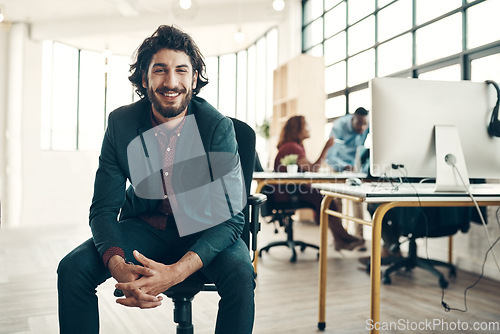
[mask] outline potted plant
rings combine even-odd
[[[298,171],[298,167],[297,163],[298,155],[296,154],[291,154],[283,157],[280,161],[281,165],[286,166],[288,174],[289,173],[297,173]]]

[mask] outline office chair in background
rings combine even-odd
[[[217,291],[217,287],[200,273],[195,273],[184,281],[172,287],[163,293],[168,297],[171,298],[174,304],[173,317],[174,321],[177,325],[176,334],[194,334],[194,327],[192,321],[192,301],[195,295],[201,291]],[[231,118],[233,122],[234,126],[240,159],[245,182],[246,194],[250,194],[250,190],[255,160],[255,132],[245,123],[236,119]],[[241,237],[244,241],[254,253],[257,249],[257,234],[260,229],[259,216],[259,209],[262,204],[266,202],[266,197],[261,194],[255,194],[247,197],[247,205],[243,211],[245,218],[245,225]],[[119,290],[115,290],[115,296],[120,297],[124,294]]]
[[[290,193],[289,201],[285,202],[277,201],[274,198],[274,193],[277,186],[265,185],[260,193],[267,195],[267,201],[261,206],[261,215],[269,219],[268,223],[273,223],[275,226],[275,233],[279,233],[276,224],[284,228],[287,238],[287,240],[270,242],[269,244],[259,250],[259,257],[261,257],[263,252],[268,252],[273,247],[282,246],[286,246],[290,248],[292,252],[290,262],[296,262],[297,259],[296,246],[300,247],[300,250],[303,251],[308,247],[319,250],[319,246],[294,239],[293,223],[294,222],[292,217],[298,209],[313,208],[309,203],[299,200],[298,194]],[[255,171],[259,172],[263,171],[258,155],[256,155]]]
[[[384,263],[384,258],[381,263],[391,265],[384,271],[382,280],[384,284],[391,284],[391,279],[390,274],[403,267],[407,272],[417,267],[421,268],[431,273],[438,278],[438,281],[441,288],[446,288],[449,284],[442,273],[435,268],[438,265],[449,269],[449,277],[456,277],[456,269],[453,264],[441,261],[419,257],[417,254],[417,244],[416,242],[418,238],[434,238],[438,237],[451,236],[460,231],[464,233],[469,230],[472,217],[472,208],[464,207],[427,207],[423,208],[405,207],[399,207],[391,209],[385,216],[382,229],[387,225],[387,221],[391,220],[393,224],[397,224],[397,228],[401,236],[406,236],[409,243],[408,257],[391,257],[389,263]],[[392,248],[398,248],[400,245],[392,245]]]

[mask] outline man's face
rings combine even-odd
[[[358,134],[361,134],[365,132],[368,128],[368,118],[369,117],[365,116],[354,115],[352,119],[352,123],[354,131]]]
[[[184,52],[167,49],[161,49],[153,56],[148,69],[147,77],[143,77],[143,87],[147,89],[147,95],[153,107],[153,111],[166,118],[172,118],[177,116],[186,110],[191,99],[193,90],[196,86],[198,72],[193,73],[192,65],[189,57]]]

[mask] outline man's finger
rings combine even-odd
[[[133,297],[128,298],[117,299],[116,301],[117,303],[128,307],[138,307],[142,309],[153,308],[154,308],[161,305],[161,299],[157,301],[152,302],[148,302],[140,301],[136,299]]]
[[[150,267],[151,265],[152,260],[149,259],[145,256],[140,253],[136,250],[134,250],[133,253],[134,256],[137,260],[138,261],[146,267]]]
[[[139,265],[135,265],[133,269],[132,268],[133,273],[138,275],[141,276],[148,276],[148,277],[152,276],[156,274],[156,271],[153,270]]]
[[[160,296],[152,295],[145,292],[140,289],[136,289],[131,291],[132,295],[138,300],[140,301],[151,302],[155,302],[162,299],[162,297]]]
[[[141,285],[137,282],[139,281],[132,281],[134,282],[120,283],[115,284],[115,288],[123,291],[123,292],[127,291],[131,291],[140,289]]]
[[[138,285],[136,280],[136,282],[122,283],[118,283],[114,286],[118,289],[123,291],[127,297],[132,296],[136,299],[142,301],[151,302],[153,302],[164,299],[160,296],[151,295],[146,292],[142,291]]]

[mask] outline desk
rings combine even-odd
[[[261,191],[264,186],[270,184],[286,184],[319,183],[334,183],[345,182],[347,178],[356,177],[361,179],[366,178],[367,174],[350,172],[339,172],[323,173],[317,172],[291,173],[269,172],[253,172],[253,180],[257,182],[257,187],[255,191],[257,193]]]
[[[321,183],[325,182],[330,184],[333,183],[345,183],[346,179],[351,178],[349,177],[365,178],[368,174],[351,172],[338,172],[324,173],[316,172],[292,173],[270,172],[253,172],[253,180],[257,182],[255,193],[260,193],[265,185],[288,184],[304,184]],[[258,258],[258,251],[257,251],[254,258],[253,264],[255,272],[257,272]]]
[[[450,207],[463,206],[475,206],[473,202],[467,193],[453,192],[434,192],[434,184],[402,184],[397,191],[390,185],[383,183],[365,183],[360,186],[351,186],[344,184],[313,183],[313,187],[319,189],[324,196],[321,206],[320,227],[320,253],[319,276],[319,311],[318,328],[323,331],[326,327],[325,316],[327,260],[327,250],[328,216],[332,215],[337,217],[350,219],[356,222],[372,227],[371,265],[370,270],[371,293],[370,312],[370,318],[375,324],[380,322],[380,294],[381,234],[382,220],[387,211],[395,207],[431,207],[446,206]],[[371,221],[348,216],[329,209],[329,205],[334,198],[341,198],[361,202],[380,204],[376,210]],[[478,184],[470,188],[479,206],[500,205],[500,184]],[[378,329],[373,329],[370,333],[379,333]]]

